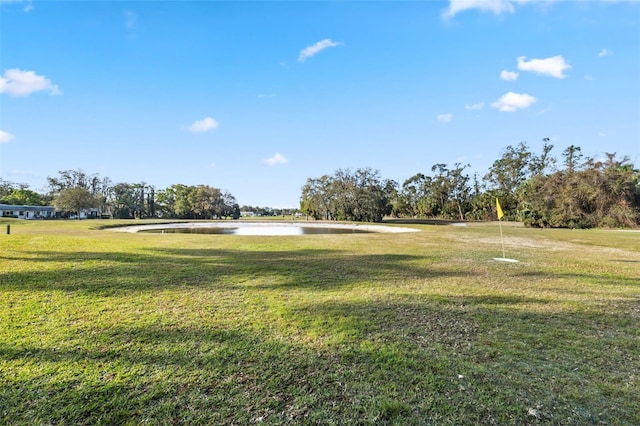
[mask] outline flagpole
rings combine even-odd
[[[498,261],[513,262],[518,262],[517,260],[511,259],[507,259],[505,253],[505,249],[503,233],[502,224],[502,217],[504,217],[504,213],[500,205],[499,199],[496,196],[496,205],[497,215],[499,223],[501,240],[502,246],[502,251],[503,257],[501,258],[495,258],[493,259]]]
[[[502,247],[503,259],[506,258],[505,253],[505,249],[503,235],[502,227],[501,223],[502,223],[501,219],[499,219],[499,223],[501,239]]]
[[[502,247],[503,259],[505,259],[506,258],[505,251],[503,234],[502,225],[502,221],[501,220],[504,215],[498,197],[496,197],[496,205],[497,215],[499,223],[501,239]]]

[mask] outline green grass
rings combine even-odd
[[[5,221],[0,225],[0,424],[421,424],[640,424],[640,232],[539,230],[504,225],[507,256],[521,260],[512,265],[491,260],[502,255],[497,224],[481,224],[465,227],[413,225],[423,232],[404,234],[360,234],[275,237],[177,234],[127,234],[91,229],[108,221],[11,222],[11,235],[5,235]]]

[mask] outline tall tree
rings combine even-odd
[[[327,175],[317,178],[308,178],[305,184],[302,188],[302,193],[300,203],[300,207],[301,211],[317,220],[323,219],[328,221],[331,217],[331,204],[330,200],[332,195],[330,189],[332,186],[333,178]]]
[[[564,163],[566,172],[570,174],[578,170],[582,165],[581,161],[583,157],[580,146],[571,145],[563,151]]]
[[[461,165],[461,163],[456,163],[454,166],[455,168],[448,171],[447,178],[448,178],[449,196],[457,208],[457,212],[460,220],[465,220],[465,213],[470,206],[471,198],[471,189],[469,185],[469,176],[463,173],[464,171],[470,165]]]
[[[47,176],[49,191],[48,195],[52,198],[56,196],[62,191],[66,189],[79,188],[87,190],[95,199],[97,203],[96,207],[100,207],[102,211],[107,211],[110,207],[112,183],[110,179],[106,177],[102,178],[97,174],[88,174],[82,169],[76,170],[67,170],[59,171],[57,176]]]
[[[174,187],[170,187],[165,189],[159,190],[156,197],[156,209],[159,216],[162,217],[172,218],[177,217],[175,210],[176,196],[176,191]]]
[[[390,180],[381,180],[379,171],[368,168],[361,168],[353,172],[347,169],[338,169],[333,176],[323,176],[317,179],[309,178],[303,187],[300,205],[302,211],[316,219],[365,221],[380,222],[383,217],[391,212],[393,198],[397,192],[397,184]]]
[[[119,183],[112,187],[112,194],[113,216],[117,218],[141,218],[141,212],[145,210],[144,201],[144,192],[141,192],[141,185],[137,184]]]
[[[495,188],[501,193],[505,195],[514,193],[518,186],[529,178],[531,170],[530,164],[533,156],[526,142],[521,142],[517,147],[507,146],[499,159],[495,160],[484,178],[488,183],[491,188]]]
[[[220,217],[222,210],[222,196],[221,192],[218,188],[214,188],[207,185],[200,185],[195,188],[193,196],[193,201],[192,208],[197,217],[205,219],[211,219],[217,216]]]
[[[422,216],[428,216],[430,212],[427,201],[431,195],[432,191],[431,185],[432,183],[432,178],[422,173],[417,173],[403,182],[399,196],[400,200],[400,207],[402,214],[413,217]]]
[[[58,195],[54,198],[53,203],[56,209],[57,210],[67,212],[76,212],[79,220],[81,211],[89,209],[97,206],[98,202],[94,196],[86,189],[78,187],[61,190]]]
[[[500,198],[501,205],[506,217],[515,220],[518,216],[518,200],[516,194],[518,187],[529,179],[535,174],[540,174],[550,160],[545,159],[544,163],[531,152],[526,142],[522,142],[515,147],[508,145],[502,153],[500,158],[494,161],[488,172],[484,177],[488,189],[493,191],[494,195]],[[545,148],[546,156],[551,148]]]

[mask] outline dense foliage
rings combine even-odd
[[[81,170],[60,171],[58,176],[47,178],[49,189],[47,194],[41,195],[27,189],[28,185],[9,182],[0,180],[0,203],[23,205],[45,205],[51,202],[59,212],[74,213],[91,208],[98,208],[105,215],[117,218],[147,218],[152,217],[197,219],[230,218],[238,218],[240,214],[239,206],[234,197],[228,192],[207,185],[189,186],[177,184],[162,190],[156,190],[153,186],[146,183],[122,183],[113,184],[110,179],[96,174],[90,175]]]
[[[483,177],[466,173],[470,166],[459,163],[450,166],[440,163],[433,165],[428,173],[418,172],[399,185],[395,181],[382,178],[379,171],[369,168],[339,169],[332,175],[324,175],[318,178],[308,178],[301,191],[300,210],[309,217],[319,220],[338,220],[379,222],[386,216],[409,218],[430,218],[452,220],[496,220],[495,199],[499,198],[507,220],[517,220],[534,227],[557,227],[580,228],[603,227],[640,227],[640,173],[626,156],[621,158],[614,153],[606,153],[602,160],[584,156],[579,146],[571,145],[563,151],[560,161],[551,154],[553,147],[545,137],[540,154],[533,153],[525,141],[513,146],[507,146]],[[286,211],[263,207],[239,206],[233,194],[208,185],[191,186],[178,184],[159,190],[145,182],[113,184],[109,178],[88,174],[81,170],[65,170],[55,177],[48,177],[49,190],[45,195],[28,190],[28,185],[0,180],[0,203],[20,205],[43,205],[52,203],[61,211],[73,212],[90,207],[99,208],[102,213],[115,218],[141,218],[154,217],[188,219],[238,218],[243,214],[266,216],[281,215]],[[68,191],[79,188],[84,191]]]
[[[157,203],[158,215],[162,217],[198,219],[212,219],[231,218],[236,219],[240,217],[240,208],[234,196],[227,192],[223,192],[219,189],[205,185],[189,186],[178,184],[158,192],[156,199]]]
[[[626,157],[621,160],[616,159],[614,154],[607,154],[607,160],[595,162],[591,159],[578,167],[567,168],[547,175],[538,175],[518,187],[517,196],[520,218],[528,225],[542,227],[558,227],[587,228],[600,226],[617,227],[634,227],[640,223],[640,176]]]
[[[43,206],[48,204],[48,199],[44,196],[33,191],[28,189],[17,188],[12,190],[4,195],[0,195],[0,204],[21,205]]]
[[[561,167],[551,153],[553,146],[545,138],[541,154],[533,153],[525,142],[506,148],[481,180],[475,174],[472,179],[465,171],[469,166],[456,163],[452,168],[443,163],[431,166],[431,174],[417,173],[406,180],[399,189],[394,181],[380,179],[378,171],[359,169],[354,172],[339,170],[332,176],[326,175],[319,178],[309,178],[303,187],[300,205],[303,212],[317,219],[334,220],[380,221],[384,215],[391,214],[396,217],[433,218],[456,220],[491,220],[496,218],[495,199],[499,198],[507,219],[522,221],[528,226],[581,228],[600,227],[637,227],[640,223],[640,171],[634,168],[628,157],[618,158],[615,153],[606,153],[604,161],[583,157],[580,147],[572,145],[563,151]]]
[[[339,170],[332,176],[325,175],[318,179],[308,179],[302,190],[301,210],[316,219],[378,222],[392,211],[392,201],[395,196],[396,182],[381,179],[378,172],[365,167],[352,172],[348,170]]]

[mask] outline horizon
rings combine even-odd
[[[229,191],[241,205],[296,209],[305,181],[343,169],[370,168],[399,183],[418,173],[428,174],[433,164],[470,164],[469,175],[484,174],[507,146],[527,142],[532,152],[539,154],[545,137],[550,139],[556,159],[570,145],[580,146],[585,157],[603,158],[605,151],[627,156],[637,167],[640,157],[640,2],[489,1],[387,2],[111,2],[61,2],[1,0],[0,137],[0,178],[42,191],[48,178],[63,170],[82,170],[117,182],[148,183],[161,190],[174,184],[207,185]]]

